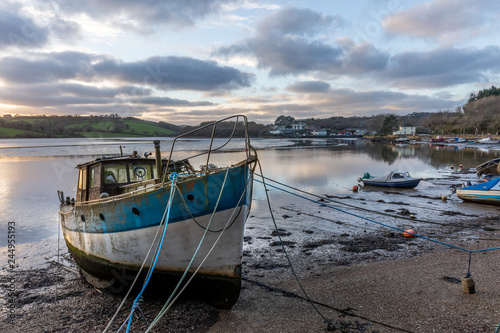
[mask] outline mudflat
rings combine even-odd
[[[444,202],[438,193],[431,196],[410,192],[403,198],[399,193],[385,192],[382,197],[375,193],[370,197],[357,194],[343,198],[328,196],[316,203],[305,205],[301,200],[290,200],[284,205],[273,207],[272,217],[261,202],[254,206],[247,222],[243,252],[243,280],[239,301],[229,310],[221,310],[189,297],[178,300],[151,332],[326,332],[494,332],[500,321],[500,293],[499,282],[500,252],[496,250],[470,253],[459,249],[479,250],[500,247],[498,207],[466,204],[453,197]],[[0,276],[2,311],[0,318],[0,332],[102,332],[110,321],[124,296],[95,289],[83,280],[61,241],[57,259],[57,240],[49,239],[41,242],[19,246],[17,254],[21,266],[14,270],[2,269]],[[166,299],[154,297],[144,297],[132,321],[130,332],[144,332],[163,306]],[[130,313],[133,298],[129,298],[111,326],[110,332],[118,331]],[[464,293],[461,281],[469,272],[475,284],[475,294]],[[366,208],[361,219],[359,209],[344,205],[342,213],[336,210],[341,201]],[[425,237],[407,238],[401,234],[408,227]],[[14,317],[9,318],[8,303],[11,299],[15,305]],[[11,281],[16,283],[12,290]]]

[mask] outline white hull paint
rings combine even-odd
[[[113,265],[139,269],[147,254],[159,226],[135,230],[111,233],[86,233],[71,231],[64,228],[64,234],[66,241],[79,251]],[[230,227],[224,231],[222,236],[198,273],[233,276],[235,270],[241,263],[241,257],[245,219],[249,208],[245,205],[240,213],[230,217],[234,209],[229,209],[215,213],[209,230],[219,231],[224,228],[228,220],[232,220],[237,216],[233,223],[229,222]],[[164,240],[155,270],[162,271],[183,272],[188,266],[203,237],[204,227],[208,225],[211,215],[195,218],[200,225],[191,219],[168,225]],[[192,264],[191,271],[197,268],[218,238],[221,232],[214,232],[208,231],[202,243],[198,254]],[[153,248],[155,249],[161,236],[161,229]],[[151,258],[151,254],[148,261],[147,268]],[[219,263],[224,263],[223,267]]]

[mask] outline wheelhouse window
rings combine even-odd
[[[152,173],[151,164],[141,163],[132,163],[134,164],[129,164],[129,174],[130,182],[149,180],[153,178]]]
[[[87,169],[85,168],[83,168],[79,170],[79,176],[78,185],[78,189],[80,189],[85,190],[87,186]]]
[[[99,165],[91,167],[90,172],[90,188],[99,188],[101,183],[100,178],[101,173],[100,170],[100,166]]]
[[[103,177],[104,184],[109,184],[126,183],[128,182],[127,175],[127,168],[125,164],[110,164],[104,166],[103,171],[104,172]]]

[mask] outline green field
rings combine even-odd
[[[153,137],[158,136],[175,136],[177,133],[173,130],[161,127],[156,123],[133,118],[101,117],[78,117],[65,116],[61,117],[16,117],[0,118],[0,138],[23,137],[126,137],[149,136]],[[170,127],[176,128],[172,124]]]
[[[4,127],[0,127],[0,137],[3,138],[8,138],[15,137],[18,135],[25,135],[29,132],[28,131],[10,128]]]

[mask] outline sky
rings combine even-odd
[[[276,1],[222,0],[3,0],[0,5],[0,114],[37,115],[110,115],[129,116],[181,125],[195,125],[237,114],[246,115],[250,121],[265,124],[273,123],[281,114],[298,119],[383,115],[403,115],[420,112],[454,111],[466,102],[471,93],[500,84],[500,1],[476,0],[379,0],[375,1],[305,0]]]

